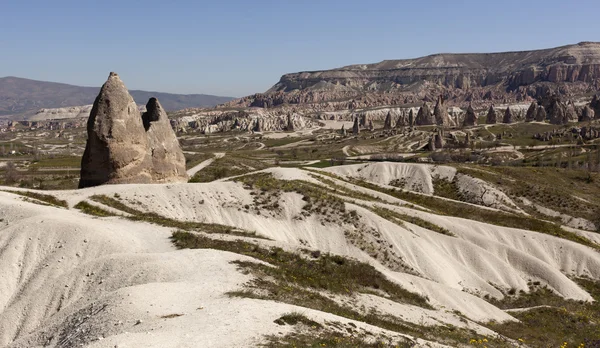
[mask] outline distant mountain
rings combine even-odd
[[[244,106],[271,107],[283,104],[325,104],[329,107],[350,108],[417,103],[434,100],[440,95],[454,103],[467,105],[471,102],[484,101],[502,103],[539,97],[550,91],[568,96],[574,96],[596,92],[600,85],[600,42],[582,42],[578,44],[540,50],[496,53],[436,54],[420,58],[399,60],[385,60],[379,63],[347,66],[331,70],[298,72],[283,75],[278,83],[266,92],[246,97],[230,102],[227,106]],[[332,106],[332,101],[341,104]]]
[[[10,115],[17,115],[26,118],[42,108],[57,108],[92,104],[101,87],[84,87],[58,83],[33,80],[15,77],[2,77],[0,81],[0,117],[6,118]],[[166,110],[171,111],[194,107],[210,107],[230,101],[235,98],[200,94],[176,94],[131,90],[130,93],[138,104],[145,105],[150,97],[157,97]]]

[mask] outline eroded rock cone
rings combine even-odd
[[[372,120],[370,118],[368,122],[368,127],[369,131],[373,131],[374,129],[374,125]]]
[[[410,109],[409,114],[409,125],[410,127],[414,126],[415,120],[414,113],[413,109]]]
[[[551,110],[552,110],[550,114],[550,122],[551,124],[560,125],[568,123],[567,115],[566,110],[566,106],[562,103],[557,100],[555,100],[552,105]]]
[[[289,131],[294,131],[293,117],[292,117],[291,113],[288,113],[287,116],[287,121],[286,130]]]
[[[142,116],[143,123],[147,136],[149,149],[152,159],[153,170],[152,175],[153,182],[161,183],[170,182],[187,182],[186,163],[185,158],[175,134],[171,126],[166,112],[156,98],[150,98],[146,106],[146,111]]]
[[[388,112],[384,122],[384,126],[383,129],[386,130],[390,130],[393,128],[392,125],[392,117],[391,112]]]
[[[431,136],[429,140],[428,147],[428,148],[430,151],[434,151],[436,150],[435,141],[435,136]]]
[[[360,131],[359,122],[359,120],[357,116],[354,120],[353,128],[352,129],[353,135],[359,135]]]
[[[467,109],[463,123],[463,127],[468,127],[477,125],[477,117],[471,105],[469,105]]]
[[[440,149],[441,149],[445,146],[445,142],[442,134],[441,131],[437,131],[439,132],[435,134],[434,138],[435,148]]]
[[[535,120],[536,118],[538,106],[536,102],[532,102],[532,103],[528,109],[526,114],[525,121],[526,122],[531,122]]]
[[[574,103],[571,101],[567,104],[566,109],[566,116],[567,122],[577,122],[579,117],[578,116]]]
[[[587,105],[583,108],[581,116],[579,120],[580,122],[584,122],[593,120],[595,116],[595,113],[593,109]]]
[[[108,79],[104,84],[94,102],[87,124],[88,139],[86,145],[81,164],[80,188],[95,186],[103,184],[138,183],[152,183],[152,162],[151,155],[148,149],[148,142],[140,113],[134,100],[117,74],[111,72]]]
[[[503,122],[503,123],[507,124],[515,122],[514,121],[513,115],[511,111],[510,107],[507,107],[507,108],[504,115]]]
[[[448,113],[447,108],[444,104],[444,100],[442,96],[441,95],[438,99],[436,104],[434,108],[434,116],[436,124],[441,126],[448,127],[455,125],[453,121],[450,117]]]
[[[486,124],[496,124],[497,122],[497,115],[493,105],[491,105],[488,111],[486,118]]]
[[[547,116],[546,110],[545,110],[544,106],[540,106],[537,108],[535,120],[538,122],[543,122],[546,120]]]
[[[600,115],[600,98],[598,95],[594,95],[594,96],[589,106],[594,111],[596,115]]]
[[[416,117],[415,124],[420,126],[427,125],[431,125],[435,124],[435,119],[433,115],[431,113],[427,104],[428,103],[424,103],[422,107],[419,110]]]

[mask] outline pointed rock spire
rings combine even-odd
[[[427,125],[431,125],[435,124],[435,119],[433,115],[431,113],[429,107],[425,101],[422,106],[419,110],[416,117],[415,124],[420,126]]]
[[[507,124],[515,122],[514,121],[514,120],[512,112],[510,108],[510,106],[509,105],[506,109],[503,120],[503,123]]]
[[[526,113],[525,122],[530,122],[535,120],[537,112],[538,106],[536,102],[532,102]]]
[[[547,116],[546,110],[545,110],[544,106],[542,106],[540,105],[537,109],[535,120],[538,122],[543,122],[546,120]]]
[[[352,129],[353,135],[359,135],[360,132],[359,121],[358,117],[355,117],[353,127]]]
[[[486,117],[486,124],[496,124],[497,122],[497,115],[493,105],[492,106],[491,104]]]
[[[165,111],[157,99],[153,97],[148,102],[146,106],[146,112],[142,115],[142,119],[147,136],[149,149],[152,159],[152,163],[153,169],[152,174],[153,182],[187,182],[186,163],[184,155]]]
[[[392,123],[392,118],[391,111],[388,111],[387,115],[384,122],[384,126],[383,129],[385,130],[389,130],[393,128]]]
[[[148,147],[148,142],[141,116],[136,104],[124,84],[116,73],[111,72],[96,98],[89,116],[87,126],[88,138],[82,160],[79,188],[95,186],[103,184],[134,183],[152,183],[152,162]]]
[[[434,110],[435,123],[444,127],[449,127],[454,125],[453,121],[450,117],[448,113],[447,107],[445,105],[443,97],[439,96],[435,105]]]
[[[471,104],[470,103],[467,109],[463,123],[463,127],[466,127],[473,126],[477,125],[477,117]]]

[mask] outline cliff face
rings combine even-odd
[[[558,83],[563,82],[591,82],[600,77],[600,43],[587,42],[551,49],[516,52],[480,54],[438,54],[415,59],[401,60],[389,60],[374,64],[348,66],[343,68],[324,71],[294,73],[285,75],[269,92],[311,88],[322,89],[318,84],[323,82],[345,86],[355,89],[389,89],[413,84],[422,81],[428,81],[447,87],[466,89],[470,87],[484,87],[505,82],[510,90],[520,86],[542,81]]]
[[[461,102],[468,102],[480,100],[524,100],[528,96],[534,98],[551,90],[566,94],[588,93],[598,88],[600,77],[600,43],[583,42],[578,44],[549,49],[530,51],[480,54],[438,54],[420,58],[401,60],[387,60],[376,64],[354,65],[332,70],[294,73],[282,76],[279,82],[265,93],[240,99],[229,104],[263,107],[270,107],[282,104],[320,103],[346,99],[384,99],[393,105],[438,97],[435,93],[443,93],[446,98]]]

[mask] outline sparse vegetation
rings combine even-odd
[[[87,202],[83,201],[81,201],[74,206],[74,208],[81,210],[82,212],[87,214],[96,216],[101,217],[115,216],[115,214],[113,214],[103,209],[96,206],[92,205]]]
[[[52,206],[64,208],[69,207],[66,201],[58,199],[52,195],[39,193],[30,191],[16,191],[18,190],[13,191],[3,190],[3,191],[27,197],[44,202]]]
[[[529,346],[536,347],[559,347],[566,342],[569,347],[577,347],[582,344],[586,347],[594,347],[599,343],[600,333],[600,283],[587,279],[578,279],[577,282],[594,297],[595,302],[591,303],[580,301],[566,300],[545,287],[538,287],[529,293],[516,296],[510,296],[501,301],[490,301],[495,305],[501,308],[530,308],[523,311],[510,313],[521,322],[493,323],[485,324],[491,329],[501,334],[516,340],[520,339]]]

